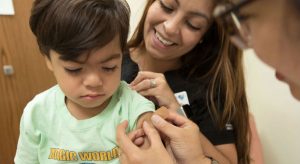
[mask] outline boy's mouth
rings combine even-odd
[[[96,99],[100,97],[102,97],[106,94],[86,94],[88,95],[81,96],[81,98],[91,100]]]

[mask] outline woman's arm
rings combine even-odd
[[[250,151],[250,163],[253,164],[263,164],[264,162],[263,155],[263,151],[261,143],[256,127],[255,121],[253,116],[250,112],[249,117],[249,122],[251,133]]]
[[[236,151],[235,144],[226,144],[215,146],[200,132],[199,135],[201,137],[199,137],[202,147],[204,155],[207,156],[211,157],[217,161],[220,163],[218,164],[236,164],[237,162],[237,155]],[[141,128],[142,128],[143,122],[146,121],[151,124],[151,123],[150,119],[153,114],[154,113],[146,113],[142,115],[142,116],[139,120],[138,126],[136,127]],[[159,114],[162,112],[156,112],[161,110],[159,108],[155,113],[159,115],[160,117],[165,118],[166,118],[166,114]],[[137,142],[140,141],[139,139]]]
[[[236,149],[234,144],[224,144],[216,146],[213,146],[207,138],[202,134],[200,135],[202,136],[201,141],[203,146],[203,150],[204,152],[207,156],[211,156],[218,161],[221,161],[218,163],[228,162],[233,163],[237,163],[237,156]],[[254,118],[252,114],[250,112],[249,117],[249,122],[251,133],[250,157],[251,158],[250,160],[251,164],[263,164],[264,162],[263,155],[263,151],[259,136],[257,132],[257,131]]]
[[[202,147],[203,150],[205,155],[213,158],[221,164],[237,164],[237,153],[236,149],[235,144],[224,144],[216,146],[215,146],[200,132]]]
[[[185,164],[201,163],[202,164],[211,164],[211,160],[204,156],[201,146],[201,142],[199,137],[199,130],[198,126],[191,121],[179,115],[174,112],[169,112],[167,119],[170,123],[166,121],[162,118],[157,115],[152,115],[151,120],[155,128],[151,126],[146,122],[143,123],[143,128],[145,136],[149,140],[150,146],[146,148],[141,148],[137,146],[133,143],[133,136],[126,135],[126,128],[128,124],[126,121],[120,124],[117,129],[117,141],[120,148],[121,153],[120,158],[121,163],[126,163],[135,164],[133,163],[169,164],[173,163],[176,158],[176,163]],[[161,133],[165,135],[169,140],[171,151],[168,152],[165,148],[162,142],[159,134],[157,130]]]
[[[150,164],[156,163],[154,164],[174,164],[173,160],[164,147],[164,146],[157,131],[153,128],[150,127],[147,122],[143,123],[143,127],[145,127],[143,131],[143,133],[136,131],[135,132],[130,134],[126,134],[126,129],[128,125],[128,121],[125,121],[118,125],[117,130],[117,141],[119,148],[119,159],[122,164],[137,164],[141,163],[145,164],[149,163]],[[143,147],[137,146],[134,142],[135,138],[139,138],[142,135],[146,135],[149,144],[145,147],[141,146]]]
[[[169,109],[173,110],[177,110],[180,106],[176,99],[173,92],[169,86],[163,74],[159,73],[150,72],[144,71],[140,71],[135,79],[131,82],[130,86],[142,95],[146,97],[154,97],[160,106],[165,106]],[[233,163],[233,164],[237,163],[237,155],[236,151],[235,144],[227,144],[215,146],[201,133],[201,137],[203,141],[202,144],[203,150],[207,156],[209,156],[217,160],[221,164]],[[155,86],[151,85],[151,80],[155,80]],[[138,124],[141,126],[141,123]]]

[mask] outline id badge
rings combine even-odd
[[[177,100],[181,106],[186,105],[190,105],[187,93],[186,91],[181,91],[183,92],[178,92],[174,94]]]

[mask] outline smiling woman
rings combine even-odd
[[[205,137],[202,138],[205,154],[225,163],[245,163],[249,162],[249,144],[247,138],[249,130],[248,123],[248,108],[245,93],[242,65],[242,56],[239,55],[241,52],[231,44],[222,29],[212,20],[212,11],[215,5],[213,0],[147,0],[144,12],[132,37],[129,41],[129,45],[130,49],[129,54],[124,56],[123,65],[122,78],[131,84],[131,87],[143,95],[155,102],[157,106],[165,106],[172,110],[177,110],[181,104],[190,109],[190,119],[196,123]],[[149,87],[151,81],[156,81],[156,87]],[[184,97],[183,101],[177,100],[174,94],[181,98]]]
[[[233,6],[235,13],[227,12],[231,15],[235,15],[235,20],[242,26],[247,28],[254,35],[246,35],[250,38],[239,37],[243,39],[249,39],[247,43],[260,53],[258,56],[270,65],[279,70],[284,77],[295,82],[285,81],[290,85],[292,90],[297,91],[297,87],[294,89],[293,84],[298,85],[299,79],[298,69],[299,63],[299,10],[299,0],[276,0],[272,1],[266,0],[232,0],[235,2],[242,2],[249,1],[248,5],[240,6]],[[121,124],[118,128],[118,141],[122,150],[122,155],[125,161],[132,163],[146,162],[157,163],[165,163],[166,159],[173,157],[179,162],[192,163],[216,163],[216,161],[206,157],[207,153],[203,153],[203,146],[199,140],[199,131],[191,121],[173,113],[167,118],[170,123],[159,117],[154,115],[152,119],[155,129],[145,125],[143,128],[153,147],[145,150],[139,148],[133,144],[130,136],[126,135],[125,130],[126,124]],[[260,89],[257,95],[252,95],[260,99],[258,103],[266,105],[268,104],[271,111],[266,115],[263,107],[257,109],[262,111],[266,119],[272,120],[273,124],[269,124],[263,131],[268,131],[273,128],[278,133],[274,135],[267,133],[267,137],[279,137],[280,139],[270,144],[271,151],[276,147],[281,150],[272,154],[272,161],[267,163],[292,163],[298,163],[299,159],[298,151],[293,151],[286,149],[282,152],[280,147],[287,147],[294,146],[299,148],[297,143],[299,136],[292,145],[287,145],[291,136],[299,129],[299,118],[290,120],[292,113],[286,111],[282,109],[290,108],[285,101],[289,97],[280,97],[267,102],[264,100],[276,97],[276,88],[271,88],[276,84],[268,82],[264,75],[262,78],[266,85],[262,89],[259,83],[256,89]],[[141,83],[133,88],[144,88],[145,91],[138,91],[151,98],[155,97],[158,104],[166,102],[161,99],[166,97],[170,98],[171,94],[167,95],[166,93],[159,95],[154,93],[163,83],[165,92],[167,88],[165,84],[163,75],[155,73],[143,72],[138,74],[137,81]],[[131,52],[134,52],[136,47],[141,47],[145,49],[143,41],[143,27],[145,18],[144,16],[139,26],[140,30],[135,36],[138,40],[133,48]],[[170,144],[171,148],[170,156],[160,156],[158,152],[166,152],[164,146]],[[274,113],[273,108],[278,109],[275,104],[281,104],[281,111],[278,117],[269,117]],[[168,137],[169,141],[164,145],[160,142],[160,138],[157,132],[158,131]],[[156,88],[147,89],[149,82],[148,78],[155,80],[157,84]],[[255,73],[254,79],[255,83],[264,70],[259,67]],[[171,43],[165,41],[172,41],[167,35],[162,38],[158,39],[163,44]],[[268,88],[268,96],[262,97],[260,95],[265,95],[262,90]],[[141,68],[138,62],[136,66],[126,63],[131,67],[137,69]],[[287,122],[292,122],[293,126],[282,126]],[[156,3],[152,1],[146,7],[146,12],[150,5]],[[145,52],[141,51],[141,55],[147,55]],[[154,154],[158,158],[150,158]],[[233,83],[239,85],[239,80]],[[167,81],[170,83],[175,82],[174,78],[172,81]],[[243,164],[247,162],[244,161],[238,161]],[[159,17],[164,18],[163,13]],[[285,134],[284,140],[281,134]],[[238,21],[241,17],[243,21]],[[197,61],[200,65],[202,61]],[[284,66],[288,71],[284,71]],[[170,12],[175,15],[176,12]],[[228,36],[233,34],[230,32]],[[294,68],[293,70],[286,68]],[[289,116],[286,120],[285,116]],[[298,98],[296,94],[293,95]],[[252,42],[257,41],[257,43]]]

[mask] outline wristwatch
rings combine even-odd
[[[211,164],[218,164],[220,163],[211,157],[207,156],[205,156],[211,160]]]

